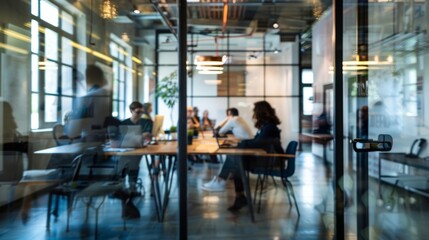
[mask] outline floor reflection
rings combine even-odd
[[[242,210],[236,214],[229,213],[226,209],[233,201],[233,183],[229,181],[225,192],[205,192],[200,188],[201,184],[208,181],[215,175],[221,164],[212,164],[204,163],[194,164],[188,175],[188,213],[189,239],[328,239],[332,239],[335,227],[333,209],[333,196],[332,189],[325,177],[322,160],[308,153],[301,153],[297,159],[297,171],[291,179],[302,216],[298,217],[294,206],[290,207],[286,193],[278,182],[277,186],[270,184],[263,195],[261,212],[256,214],[256,223],[251,223],[247,208]],[[51,223],[51,230],[46,232],[46,216],[47,196],[39,193],[33,200],[27,221],[23,223],[20,210],[23,202],[17,202],[1,209],[0,239],[85,239],[94,237],[95,213],[90,208],[88,220],[86,216],[86,206],[80,199],[75,203],[70,222],[70,231],[66,233],[66,199],[61,200],[59,219]],[[163,223],[157,222],[154,203],[149,193],[143,198],[135,199],[135,203],[141,213],[140,219],[126,220],[126,230],[124,230],[121,215],[121,201],[114,198],[107,198],[99,211],[99,230],[98,239],[176,239],[178,231],[178,196],[176,182],[174,181],[168,209]],[[428,224],[427,207],[426,200],[416,196],[412,196],[404,199],[413,199],[414,203],[411,207],[405,208],[398,202],[395,209],[389,211],[374,203],[370,222],[372,235],[377,237],[373,239],[390,239],[402,236],[407,233],[419,238],[423,233],[427,234],[427,230],[422,231],[421,223]],[[347,208],[345,213],[346,221],[346,239],[356,239],[356,235],[353,231],[355,223],[356,209],[353,205]],[[326,209],[319,209],[315,207],[327,196]],[[146,191],[150,189],[148,177],[142,174]],[[399,230],[403,234],[395,235]],[[393,228],[398,225],[402,228]],[[256,180],[252,177],[251,182]]]

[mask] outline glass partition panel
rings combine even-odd
[[[261,66],[244,65],[246,66],[230,66],[228,69],[229,73],[223,75],[229,82],[228,91],[230,96],[262,96],[264,93],[264,68]]]
[[[346,219],[348,233],[357,235],[358,238],[374,239],[387,238],[423,238],[428,232],[425,219],[418,216],[427,215],[427,209],[422,207],[427,201],[427,168],[414,164],[418,161],[424,161],[428,151],[420,147],[413,148],[416,152],[410,154],[412,144],[424,146],[429,132],[427,121],[427,100],[422,93],[428,90],[424,80],[429,74],[424,67],[428,59],[427,48],[420,32],[427,30],[427,24],[423,23],[427,17],[427,12],[423,11],[425,3],[421,2],[399,4],[389,3],[379,4],[370,2],[362,5],[347,5],[344,30],[343,68],[344,72],[345,114],[346,132],[349,138],[378,139],[380,134],[387,134],[393,137],[393,149],[389,152],[354,152],[349,146],[345,152],[344,189],[346,193],[345,203],[346,211],[351,217]],[[368,23],[355,20],[367,16]],[[358,15],[367,11],[368,14]],[[361,47],[357,48],[359,42]]]
[[[281,96],[292,95],[298,79],[299,79],[299,68],[292,66],[266,66],[265,69],[265,95],[270,96]]]
[[[204,111],[208,112],[209,119],[211,119],[214,124],[215,125],[221,122],[226,118],[226,109],[228,108],[227,103],[227,98],[221,97],[212,98],[208,97],[195,97],[193,98],[188,100],[189,104],[187,105],[191,106],[196,107],[199,109],[199,117],[202,118]]]

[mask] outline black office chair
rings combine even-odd
[[[252,169],[251,172],[258,175],[255,190],[255,201],[259,189],[258,212],[260,212],[261,204],[261,200],[265,182],[268,177],[277,177],[281,178],[282,183],[287,193],[288,199],[291,208],[292,206],[291,196],[293,200],[299,217],[300,214],[296,199],[294,192],[292,183],[289,181],[289,177],[293,176],[295,172],[295,157],[285,159],[276,157],[268,160],[265,168]],[[298,143],[297,141],[290,141],[286,149],[285,153],[295,155]]]
[[[57,186],[67,181],[69,181],[74,174],[74,169],[80,166],[80,158],[74,160],[72,165],[62,167],[43,169],[38,169],[24,170],[23,159],[22,153],[17,151],[0,151],[0,154],[2,158],[2,167],[4,171],[0,171],[0,185],[22,186],[25,187],[41,186],[46,187],[46,189]],[[23,206],[29,206],[31,199],[29,196],[24,196],[24,201]],[[26,221],[29,207],[27,207],[22,212],[23,221]],[[10,203],[12,198],[7,201]]]
[[[77,193],[81,190],[88,186],[88,182],[79,181],[79,173],[81,168],[82,160],[84,156],[90,155],[87,151],[75,157],[72,162],[69,169],[64,169],[63,172],[64,180],[64,184],[60,185],[53,189],[49,193],[48,199],[47,214],[47,219],[46,226],[49,231],[50,225],[50,217],[52,213],[56,218],[58,217],[59,201],[60,197],[67,197],[67,226],[66,231],[70,230],[69,229],[69,220],[71,213],[74,198]],[[52,203],[53,197],[56,197],[55,204],[55,209],[51,212],[52,207]]]
[[[57,145],[58,146],[67,145],[72,143],[74,141],[65,133],[64,126],[65,125],[59,124],[55,124],[53,128],[53,137]]]

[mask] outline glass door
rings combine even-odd
[[[428,82],[429,72],[425,67],[429,60],[426,31],[428,17],[426,1],[412,1],[410,2],[397,2],[369,3],[358,5],[344,5],[344,12],[349,14],[344,23],[343,73],[345,98],[345,134],[350,139],[360,138],[369,139],[377,139],[379,134],[390,134],[393,139],[393,148],[390,152],[377,151],[366,153],[356,153],[349,145],[345,152],[345,173],[344,189],[346,190],[345,209],[346,232],[360,239],[423,239],[429,232],[427,228],[428,177],[429,162],[425,160],[427,155],[426,140],[429,136],[428,119],[429,115],[428,98],[424,96],[424,92],[429,90]],[[360,204],[367,214],[362,215]],[[354,14],[356,18],[349,16]],[[362,174],[368,178],[362,178]]]

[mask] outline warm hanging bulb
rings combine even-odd
[[[114,4],[109,0],[103,0],[101,5],[100,8],[100,14],[102,18],[107,19],[112,19],[116,17],[117,13],[116,5]]]

